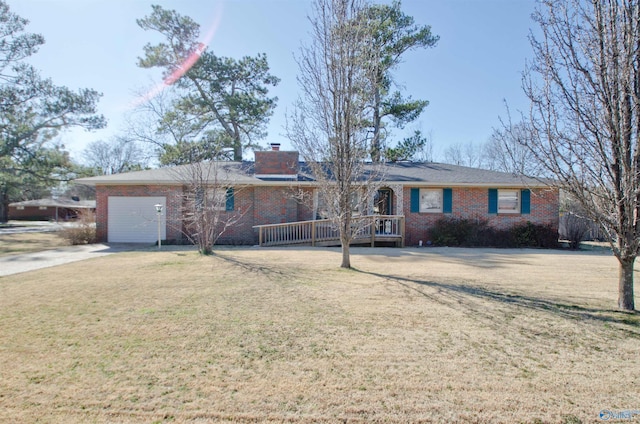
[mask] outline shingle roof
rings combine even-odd
[[[83,200],[77,201],[66,198],[59,198],[55,199],[51,198],[42,198],[44,199],[39,199],[10,203],[11,207],[21,206],[26,207],[61,207],[66,208],[87,209],[96,208],[96,200]]]
[[[482,185],[511,186],[542,186],[549,185],[550,181],[545,181],[533,178],[524,177],[508,173],[441,163],[421,163],[399,162],[387,164],[384,168],[384,179],[388,181],[408,183],[427,183],[437,185],[469,186]]]
[[[210,175],[210,180],[215,181],[217,176],[217,181],[224,183],[250,184],[258,180],[253,175],[253,162],[201,162],[203,163],[192,165],[183,165],[172,167],[167,167],[109,175],[100,176],[76,179],[76,183],[92,185],[151,184],[160,184],[179,185],[191,180],[194,172],[201,172],[205,175]]]
[[[378,180],[384,181],[389,184],[398,184],[422,186],[486,186],[503,187],[544,186],[549,185],[550,181],[524,177],[507,173],[454,165],[437,163],[398,162],[383,164],[380,168]],[[217,182],[228,184],[265,185],[309,184],[313,184],[314,180],[308,166],[304,162],[300,163],[297,179],[273,178],[258,178],[253,174],[254,162],[226,162],[204,163],[197,165],[212,175],[209,181],[215,180],[213,176],[217,170]],[[181,165],[183,166],[161,168],[110,175],[76,179],[76,183],[92,185],[121,185],[160,184],[175,185],[191,181],[190,175],[196,168],[192,165]],[[373,172],[375,165],[371,164],[366,167]]]

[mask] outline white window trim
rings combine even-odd
[[[427,188],[420,188],[419,191],[419,213],[443,213],[443,206],[444,198],[443,189]],[[424,210],[422,200],[423,191],[439,192],[440,200],[438,209],[433,208],[433,209]]]
[[[498,196],[497,200],[498,204],[498,208],[497,210],[498,214],[517,214],[521,213],[521,195],[520,190],[516,189],[498,189]],[[515,192],[517,200],[515,209],[500,209],[500,196],[502,191],[503,195],[506,192]]]

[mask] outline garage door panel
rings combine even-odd
[[[163,204],[163,212],[160,223],[162,239],[166,239],[166,223],[165,219],[166,203],[166,198],[158,196],[154,197],[142,197],[110,196],[108,199],[108,242],[126,242],[133,243],[157,241],[158,235],[158,218],[156,213],[155,204]]]

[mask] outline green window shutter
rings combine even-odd
[[[528,189],[525,189],[521,190],[521,214],[530,214],[531,205],[530,204],[530,190]]]
[[[233,187],[231,187],[227,189],[226,194],[226,201],[225,210],[228,211],[233,211],[234,209],[234,191]]]
[[[498,210],[498,190],[496,189],[489,189],[488,192],[488,213],[491,214],[497,214]]]
[[[420,209],[420,193],[418,188],[411,188],[410,197],[410,212],[414,213],[418,213]]]
[[[443,189],[443,213],[452,213],[452,189],[450,188],[447,188]]]

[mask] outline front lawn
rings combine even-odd
[[[69,245],[69,242],[62,235],[60,231],[54,232],[29,232],[10,234],[0,234],[0,256],[4,256],[36,252]]]
[[[600,252],[469,249],[353,249],[353,271],[339,270],[340,252],[335,249],[277,249],[241,248],[218,250],[213,257],[202,257],[192,250],[123,253],[0,279],[0,422],[93,423],[316,422],[398,422],[559,423],[598,422],[600,411],[640,410],[640,315],[615,311],[617,264],[613,256]]]

